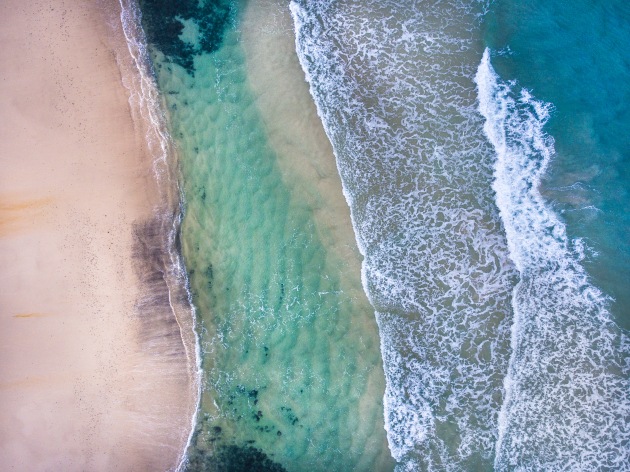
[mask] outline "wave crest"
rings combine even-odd
[[[608,309],[610,299],[591,283],[580,263],[583,241],[570,242],[565,226],[544,200],[539,190],[540,180],[554,153],[553,139],[542,130],[552,111],[552,105],[536,100],[528,90],[515,91],[517,84],[503,82],[490,65],[490,52],[486,49],[475,78],[479,96],[479,110],[486,120],[484,130],[496,153],[494,190],[507,235],[510,254],[522,277],[513,294],[514,322],[512,329],[512,355],[505,383],[506,396],[500,413],[495,470],[585,470],[630,470],[630,427],[629,338],[614,324]]]

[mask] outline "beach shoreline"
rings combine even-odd
[[[197,360],[193,320],[177,245],[179,218],[179,193],[173,175],[174,162],[156,163],[155,143],[148,139],[155,126],[141,108],[156,105],[132,99],[139,74],[124,33],[119,2],[19,2],[11,0],[0,6],[2,22],[0,129],[0,158],[4,170],[0,179],[1,330],[0,379],[0,463],[9,470],[175,470],[181,463],[197,403]]]

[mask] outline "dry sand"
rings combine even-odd
[[[2,470],[163,470],[176,468],[188,436],[194,403],[190,360],[171,307],[173,295],[164,282],[163,234],[155,210],[162,204],[152,171],[152,162],[144,143],[145,123],[134,121],[118,64],[130,63],[119,22],[120,7],[116,0],[3,0],[0,5],[0,462]],[[184,307],[183,293],[177,293],[174,300]]]

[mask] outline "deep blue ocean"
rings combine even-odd
[[[554,140],[555,154],[543,179],[541,190],[550,204],[566,223],[569,237],[583,239],[586,250],[583,264],[592,278],[593,283],[614,299],[611,309],[618,323],[626,329],[630,328],[630,134],[628,130],[630,123],[630,3],[622,1],[577,1],[500,1],[493,4],[486,21],[484,39],[495,55],[492,60],[496,70],[506,80],[516,80],[519,86],[530,90],[537,99],[550,103],[553,108],[545,130]]]
[[[630,91],[630,3],[625,1],[551,0],[315,0],[185,1],[141,0],[140,5],[155,74],[179,159],[184,216],[180,240],[198,320],[202,375],[201,404],[188,452],[187,470],[544,471],[630,470]]]
[[[628,329],[630,325],[630,137],[627,131],[630,121],[630,5],[626,1],[498,1],[492,4],[484,21],[484,43],[489,49],[489,62],[481,65],[476,79],[487,81],[488,66],[495,69],[491,91],[480,89],[480,108],[486,119],[486,133],[499,154],[494,186],[498,204],[504,218],[512,253],[522,277],[514,293],[515,316],[511,362],[506,384],[506,396],[500,415],[495,469],[508,470],[519,467],[529,470],[627,470],[630,466],[630,403]]]

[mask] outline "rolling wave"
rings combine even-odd
[[[542,130],[552,110],[551,105],[537,100],[526,90],[502,81],[491,66],[489,50],[485,50],[475,78],[479,95],[479,110],[486,120],[484,130],[496,153],[494,190],[507,235],[510,256],[520,273],[520,280],[513,293],[514,323],[512,329],[512,354],[505,384],[506,395],[499,418],[499,431],[494,469],[506,470],[630,470],[629,427],[630,422],[629,339],[614,323],[608,310],[610,299],[592,284],[580,263],[584,242],[568,240],[565,226],[540,194],[539,183],[554,153],[553,139]]]
[[[390,449],[401,470],[487,470],[493,466],[495,444],[498,438],[498,416],[503,400],[503,382],[510,356],[511,294],[518,277],[510,260],[500,218],[491,192],[493,153],[482,131],[483,122],[477,111],[475,86],[472,79],[479,61],[479,20],[485,5],[473,2],[420,2],[412,7],[395,2],[291,2],[296,32],[296,49],[326,131],[334,149],[358,244],[364,258],[362,271],[364,288],[377,313],[387,386],[384,401],[386,427]]]

